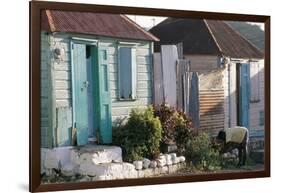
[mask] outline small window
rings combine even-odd
[[[136,49],[133,47],[119,47],[119,99],[122,100],[131,100],[136,99],[136,83],[137,85],[136,76]]]
[[[260,111],[260,115],[259,124],[260,126],[264,126],[264,111]]]
[[[250,83],[251,87],[250,94],[250,102],[255,103],[259,102],[260,100],[260,70],[259,63],[257,62],[250,62]]]

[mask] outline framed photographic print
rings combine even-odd
[[[265,177],[270,177],[270,16],[156,9],[50,2],[30,1],[30,191],[34,192],[124,186],[173,183]]]

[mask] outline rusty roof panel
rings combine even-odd
[[[141,28],[141,27],[124,15],[84,12],[61,11],[57,10],[43,10],[42,13],[41,28],[44,30],[54,32],[67,32],[87,34],[105,36],[110,37],[131,39],[144,40],[154,41],[158,41],[158,39],[150,33]]]
[[[226,22],[217,20],[206,20],[206,22],[213,35],[215,40],[220,48],[223,54],[223,55],[232,57],[233,58],[262,58],[264,57],[262,52],[255,46],[251,43],[238,32],[228,25]]]

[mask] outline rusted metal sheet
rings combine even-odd
[[[224,101],[225,99],[224,94],[224,90],[222,89],[204,89],[200,90],[200,129],[201,129],[213,135],[217,134],[217,131],[223,128],[224,128],[224,122],[225,118],[224,109]]]
[[[43,10],[42,13],[42,19],[41,26],[42,30],[54,32],[67,32],[97,35],[120,38],[134,39],[154,41],[158,41],[158,38],[154,36],[150,33],[141,28],[141,27],[124,15],[116,14],[84,12],[65,11],[55,10]]]

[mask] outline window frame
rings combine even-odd
[[[138,79],[138,71],[137,66],[138,68],[137,57],[137,49],[138,43],[132,42],[118,42],[117,45],[117,53],[118,61],[117,59],[118,65],[118,85],[118,101],[136,101],[138,98],[137,94],[138,86],[137,87]],[[121,65],[120,48],[128,48],[135,49],[136,54],[135,59],[135,75],[136,75],[135,79],[136,83],[135,88],[135,97],[133,98],[122,98],[121,95],[121,88],[120,90],[121,84],[121,72],[120,74]],[[131,72],[133,75],[132,71]]]

